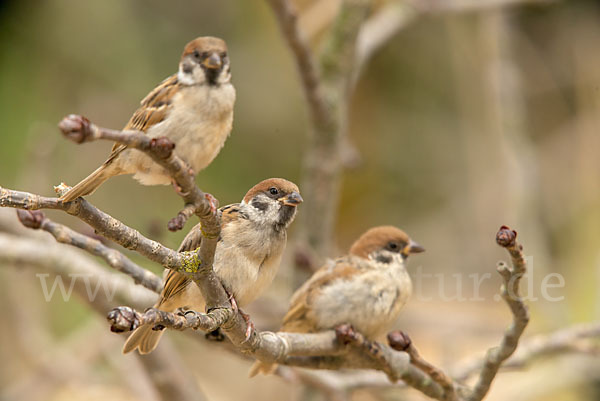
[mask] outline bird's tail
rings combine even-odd
[[[125,342],[122,352],[125,354],[131,352],[137,348],[140,354],[147,354],[151,352],[156,348],[164,330],[153,330],[153,325],[142,325],[132,332],[132,333]]]
[[[76,199],[81,196],[85,196],[91,194],[103,183],[109,178],[120,173],[115,169],[113,164],[105,163],[84,179],[73,187],[59,199],[63,202],[68,202]]]
[[[249,374],[250,379],[260,373],[264,374],[265,375],[273,374],[277,368],[279,364],[272,363],[268,363],[260,361],[256,361],[252,366],[250,369]]]

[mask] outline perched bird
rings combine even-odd
[[[310,333],[332,329],[342,324],[348,324],[368,338],[373,339],[385,333],[392,325],[412,293],[412,284],[404,263],[411,253],[423,252],[424,248],[409,238],[405,232],[393,226],[379,226],[366,231],[350,248],[349,255],[330,261],[321,268],[295,292],[291,300],[289,309],[283,320],[281,331],[289,332]],[[251,369],[250,377],[262,372],[266,374],[274,371],[276,365],[257,361]]]
[[[231,73],[226,43],[220,39],[212,37],[200,37],[190,42],[185,46],[179,65],[178,73],[169,77],[147,95],[141,102],[141,106],[131,118],[123,130],[140,130],[152,137],[168,137],[176,146],[174,152],[187,163],[194,175],[209,165],[217,155],[231,131],[233,118],[233,110],[236,94],[231,81]],[[113,176],[125,174],[134,174],[134,178],[144,185],[165,185],[173,182],[165,170],[144,153],[120,144],[115,144],[109,157],[101,166],[66,193],[60,199],[65,202],[93,193],[102,183]]]
[[[259,183],[248,191],[241,202],[222,207],[222,228],[215,254],[213,268],[234,303],[241,307],[251,303],[269,286],[277,272],[286,243],[288,226],[295,218],[296,208],[303,200],[296,185],[289,181],[279,178],[270,178]],[[158,301],[154,307],[164,311],[172,312],[189,309],[200,312],[205,310],[205,302],[198,288],[192,280],[179,273],[169,270],[166,276],[164,286]],[[155,350],[162,333],[149,325],[138,327],[130,336],[123,347],[123,354],[138,348],[141,355]],[[200,246],[202,238],[201,229],[199,223],[189,232],[178,251],[188,251],[196,249]]]

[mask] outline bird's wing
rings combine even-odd
[[[164,286],[159,299],[158,306],[162,304],[185,289],[187,285],[191,282],[190,278],[173,270],[169,270],[165,278]],[[203,236],[201,228],[201,224],[198,224],[193,227],[184,239],[177,252],[192,251],[200,247]],[[219,208],[222,214],[221,221],[222,227],[226,226],[231,221],[235,219],[239,214],[239,204],[233,204]]]
[[[333,265],[325,265],[320,269],[306,282],[296,291],[291,300],[289,309],[283,320],[282,331],[293,332],[313,332],[317,330],[313,307],[314,300],[320,291],[325,287],[337,280],[342,280],[347,279],[360,273],[360,270],[345,259],[340,259],[335,261]]]
[[[137,130],[145,132],[152,126],[164,120],[169,112],[173,99],[178,91],[180,85],[176,73],[163,81],[146,96],[141,102],[141,106],[136,110],[123,130]],[[111,161],[121,152],[127,147],[123,144],[115,143],[113,146],[112,151],[106,163]]]

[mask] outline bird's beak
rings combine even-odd
[[[425,248],[423,247],[419,244],[412,240],[410,240],[409,244],[402,250],[402,254],[406,256],[410,254],[416,253],[420,253],[425,251]]]
[[[218,69],[222,67],[222,61],[219,55],[215,53],[210,53],[212,54],[201,63],[207,68],[210,69]]]
[[[277,200],[283,203],[283,205],[290,206],[296,206],[303,202],[303,198],[301,196],[298,192],[293,192]]]

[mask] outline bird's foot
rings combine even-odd
[[[181,186],[173,179],[171,181],[174,189],[177,194],[183,197],[189,195],[189,192],[184,192]]]
[[[240,308],[239,310],[238,304],[233,294],[226,290],[226,292],[229,298],[232,308],[233,312],[238,312],[243,318],[247,326],[245,334],[245,338],[244,342],[246,342],[251,338],[252,332],[256,329],[248,314],[244,313]]]
[[[336,337],[339,342],[345,345],[351,344],[356,345],[360,344],[360,343],[363,338],[363,336],[355,330],[353,326],[349,324],[341,324],[335,328]]]
[[[251,337],[252,333],[255,329],[254,323],[251,321],[250,316],[242,311],[242,310],[238,309],[238,311],[241,315],[245,321],[247,326],[245,334],[245,338],[244,342],[247,342]]]
[[[204,195],[206,200],[209,202],[212,215],[217,213],[218,206],[218,202],[216,198],[209,193],[205,193]]]
[[[239,309],[237,303],[233,294],[226,289],[225,290],[226,294],[228,295],[228,299],[232,307],[232,309],[234,312],[238,312]]]

